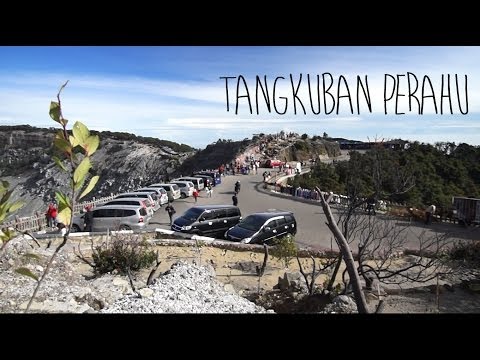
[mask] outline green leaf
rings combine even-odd
[[[85,189],[81,194],[79,197],[79,199],[83,198],[86,195],[91,192],[91,191],[94,187],[98,181],[99,180],[99,176],[97,175],[91,178],[89,183],[87,187]]]
[[[15,269],[15,273],[16,272],[22,275],[30,277],[38,281],[38,276],[31,272],[28,268],[23,267]]]
[[[50,108],[49,113],[51,118],[55,121],[61,124],[60,115],[61,117],[61,111],[59,103],[52,101],[50,105]]]
[[[66,207],[61,210],[60,211],[60,207],[59,206],[59,211],[57,217],[57,221],[61,222],[67,226],[69,225],[71,220],[71,216],[72,212],[70,207]]]
[[[79,145],[80,145],[76,138],[74,136],[70,135],[69,136],[69,140],[72,147],[73,148]]]
[[[82,181],[86,176],[91,166],[90,158],[87,155],[81,162],[75,170],[74,173],[73,177],[75,184],[76,184]]]
[[[3,194],[1,199],[0,200],[0,204],[6,204],[12,193],[13,193],[13,189],[8,191]]]
[[[82,188],[85,182],[86,177],[83,177],[79,182],[74,184],[74,190],[76,191]]]
[[[68,197],[64,194],[59,192],[55,192],[56,198],[59,205],[59,210],[63,209],[64,208],[70,207],[70,201]]]
[[[75,137],[79,144],[84,144],[90,135],[88,128],[82,123],[78,121],[74,124],[72,131],[73,131],[73,136]]]
[[[8,190],[9,186],[9,182],[7,181],[2,180],[1,182],[0,180],[0,194],[1,194],[6,191]]]
[[[0,240],[2,240],[2,242],[7,242],[16,236],[16,231],[13,229],[11,229],[5,228],[0,231]]]
[[[72,151],[72,148],[69,142],[66,140],[62,138],[57,138],[54,140],[54,144],[57,148],[58,149],[63,152],[67,152],[69,155]]]
[[[63,171],[67,171],[67,170],[64,164],[63,163],[58,157],[54,156],[52,158],[58,167],[62,169]]]
[[[8,210],[8,212],[12,213],[17,210],[21,208],[25,203],[22,201],[17,201],[11,204]]]
[[[86,152],[86,153],[87,156],[91,156],[97,149],[99,145],[100,141],[100,140],[98,135],[90,135],[85,142],[83,146]]]

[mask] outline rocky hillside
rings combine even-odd
[[[194,149],[188,146],[151,138],[142,138],[131,134],[103,132],[99,133],[101,141],[99,148],[92,158],[93,171],[100,176],[99,182],[92,193],[87,198],[107,196],[111,194],[135,189],[141,186],[160,181],[173,172],[187,158],[192,155]],[[18,216],[31,216],[34,211],[44,211],[45,204],[54,199],[55,190],[67,191],[63,184],[68,184],[66,174],[61,172],[54,164],[52,157],[54,150],[51,145],[55,129],[40,129],[27,126],[18,126],[12,127],[2,126],[0,130],[0,177],[10,182],[15,187],[14,199],[22,198],[28,205],[18,212]]]
[[[245,153],[254,154],[261,161],[271,158],[289,161],[304,161],[326,157],[334,157],[340,154],[338,143],[330,142],[318,137],[310,138],[296,134],[261,135],[239,141],[221,139],[202,150],[196,150],[187,145],[153,138],[142,137],[127,133],[107,132],[100,132],[100,145],[92,160],[94,173],[101,176],[96,188],[84,200],[127,191],[182,175],[190,175],[194,171],[204,169],[216,169],[222,164],[230,163],[236,159],[244,159]],[[52,146],[55,128],[41,129],[25,125],[20,126],[0,126],[0,178],[9,181],[15,188],[13,200],[21,198],[27,203],[16,215],[21,216],[30,216],[36,211],[44,212],[47,203],[53,200],[57,190],[66,191],[64,184],[68,183],[67,175],[57,168],[52,159],[55,150]]]

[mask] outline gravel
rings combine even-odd
[[[264,313],[271,312],[257,305],[238,295],[226,291],[223,286],[213,277],[210,268],[194,265],[183,262],[172,265],[172,269],[157,279],[155,283],[148,287],[154,292],[144,292],[149,297],[138,297],[138,295],[128,295],[116,301],[109,307],[102,310],[103,313]]]

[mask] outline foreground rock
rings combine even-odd
[[[111,306],[100,311],[107,313],[263,313],[268,312],[263,308],[228,290],[212,276],[211,270],[206,267],[201,267],[185,263],[173,264],[171,270],[159,278],[149,288],[152,292],[142,289],[138,292],[143,296],[128,295],[118,300]]]

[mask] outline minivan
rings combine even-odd
[[[181,198],[186,198],[192,196],[195,189],[194,185],[192,182],[188,181],[173,181],[170,183],[175,184],[179,187],[181,194]]]
[[[204,181],[202,178],[192,177],[180,177],[182,178],[177,178],[173,180],[176,181],[189,181],[193,183],[195,188],[199,191],[202,191],[200,190],[204,189]]]
[[[151,192],[131,192],[127,193],[123,193],[119,194],[115,197],[115,199],[128,198],[137,198],[146,199],[148,203],[148,204],[152,209],[154,211],[159,210],[157,209],[161,206],[153,199]]]
[[[152,184],[147,187],[152,188],[158,188],[160,187],[166,190],[168,197],[169,201],[172,202],[177,199],[181,198],[181,193],[179,188],[178,185],[169,183],[155,183],[157,184]]]
[[[241,219],[241,214],[240,210],[237,206],[227,205],[205,205],[201,206],[196,206],[192,207],[179,217],[175,219],[171,227],[173,231],[183,232],[212,237],[218,236],[222,238],[226,231],[237,224]]]
[[[205,175],[209,176],[214,180],[212,185],[215,186],[219,184],[221,184],[221,176],[219,172],[217,171],[201,171],[193,173],[193,176]]]
[[[147,211],[147,213],[149,218],[153,217],[154,213],[152,208],[149,206],[147,206],[147,199],[141,198],[121,198],[117,199],[114,199],[107,202],[98,206],[119,205],[123,205],[140,206],[144,207]]]
[[[92,217],[92,232],[97,231],[116,230],[133,230],[144,229],[148,224],[149,220],[147,210],[142,206],[120,205],[104,205],[93,210]],[[85,214],[81,214],[80,216],[74,216],[74,221],[72,225],[72,231],[83,231],[84,229],[83,218]]]
[[[165,189],[161,188],[141,188],[133,191],[136,192],[146,192],[155,191],[157,195],[157,201],[159,204],[161,206],[168,203],[169,201],[167,193]]]
[[[264,243],[271,244],[273,239],[288,234],[295,235],[297,231],[297,224],[293,212],[274,210],[270,210],[268,211],[251,214],[241,221],[235,226],[231,228],[225,233],[225,237],[229,240],[237,242],[256,244],[262,244]]]

